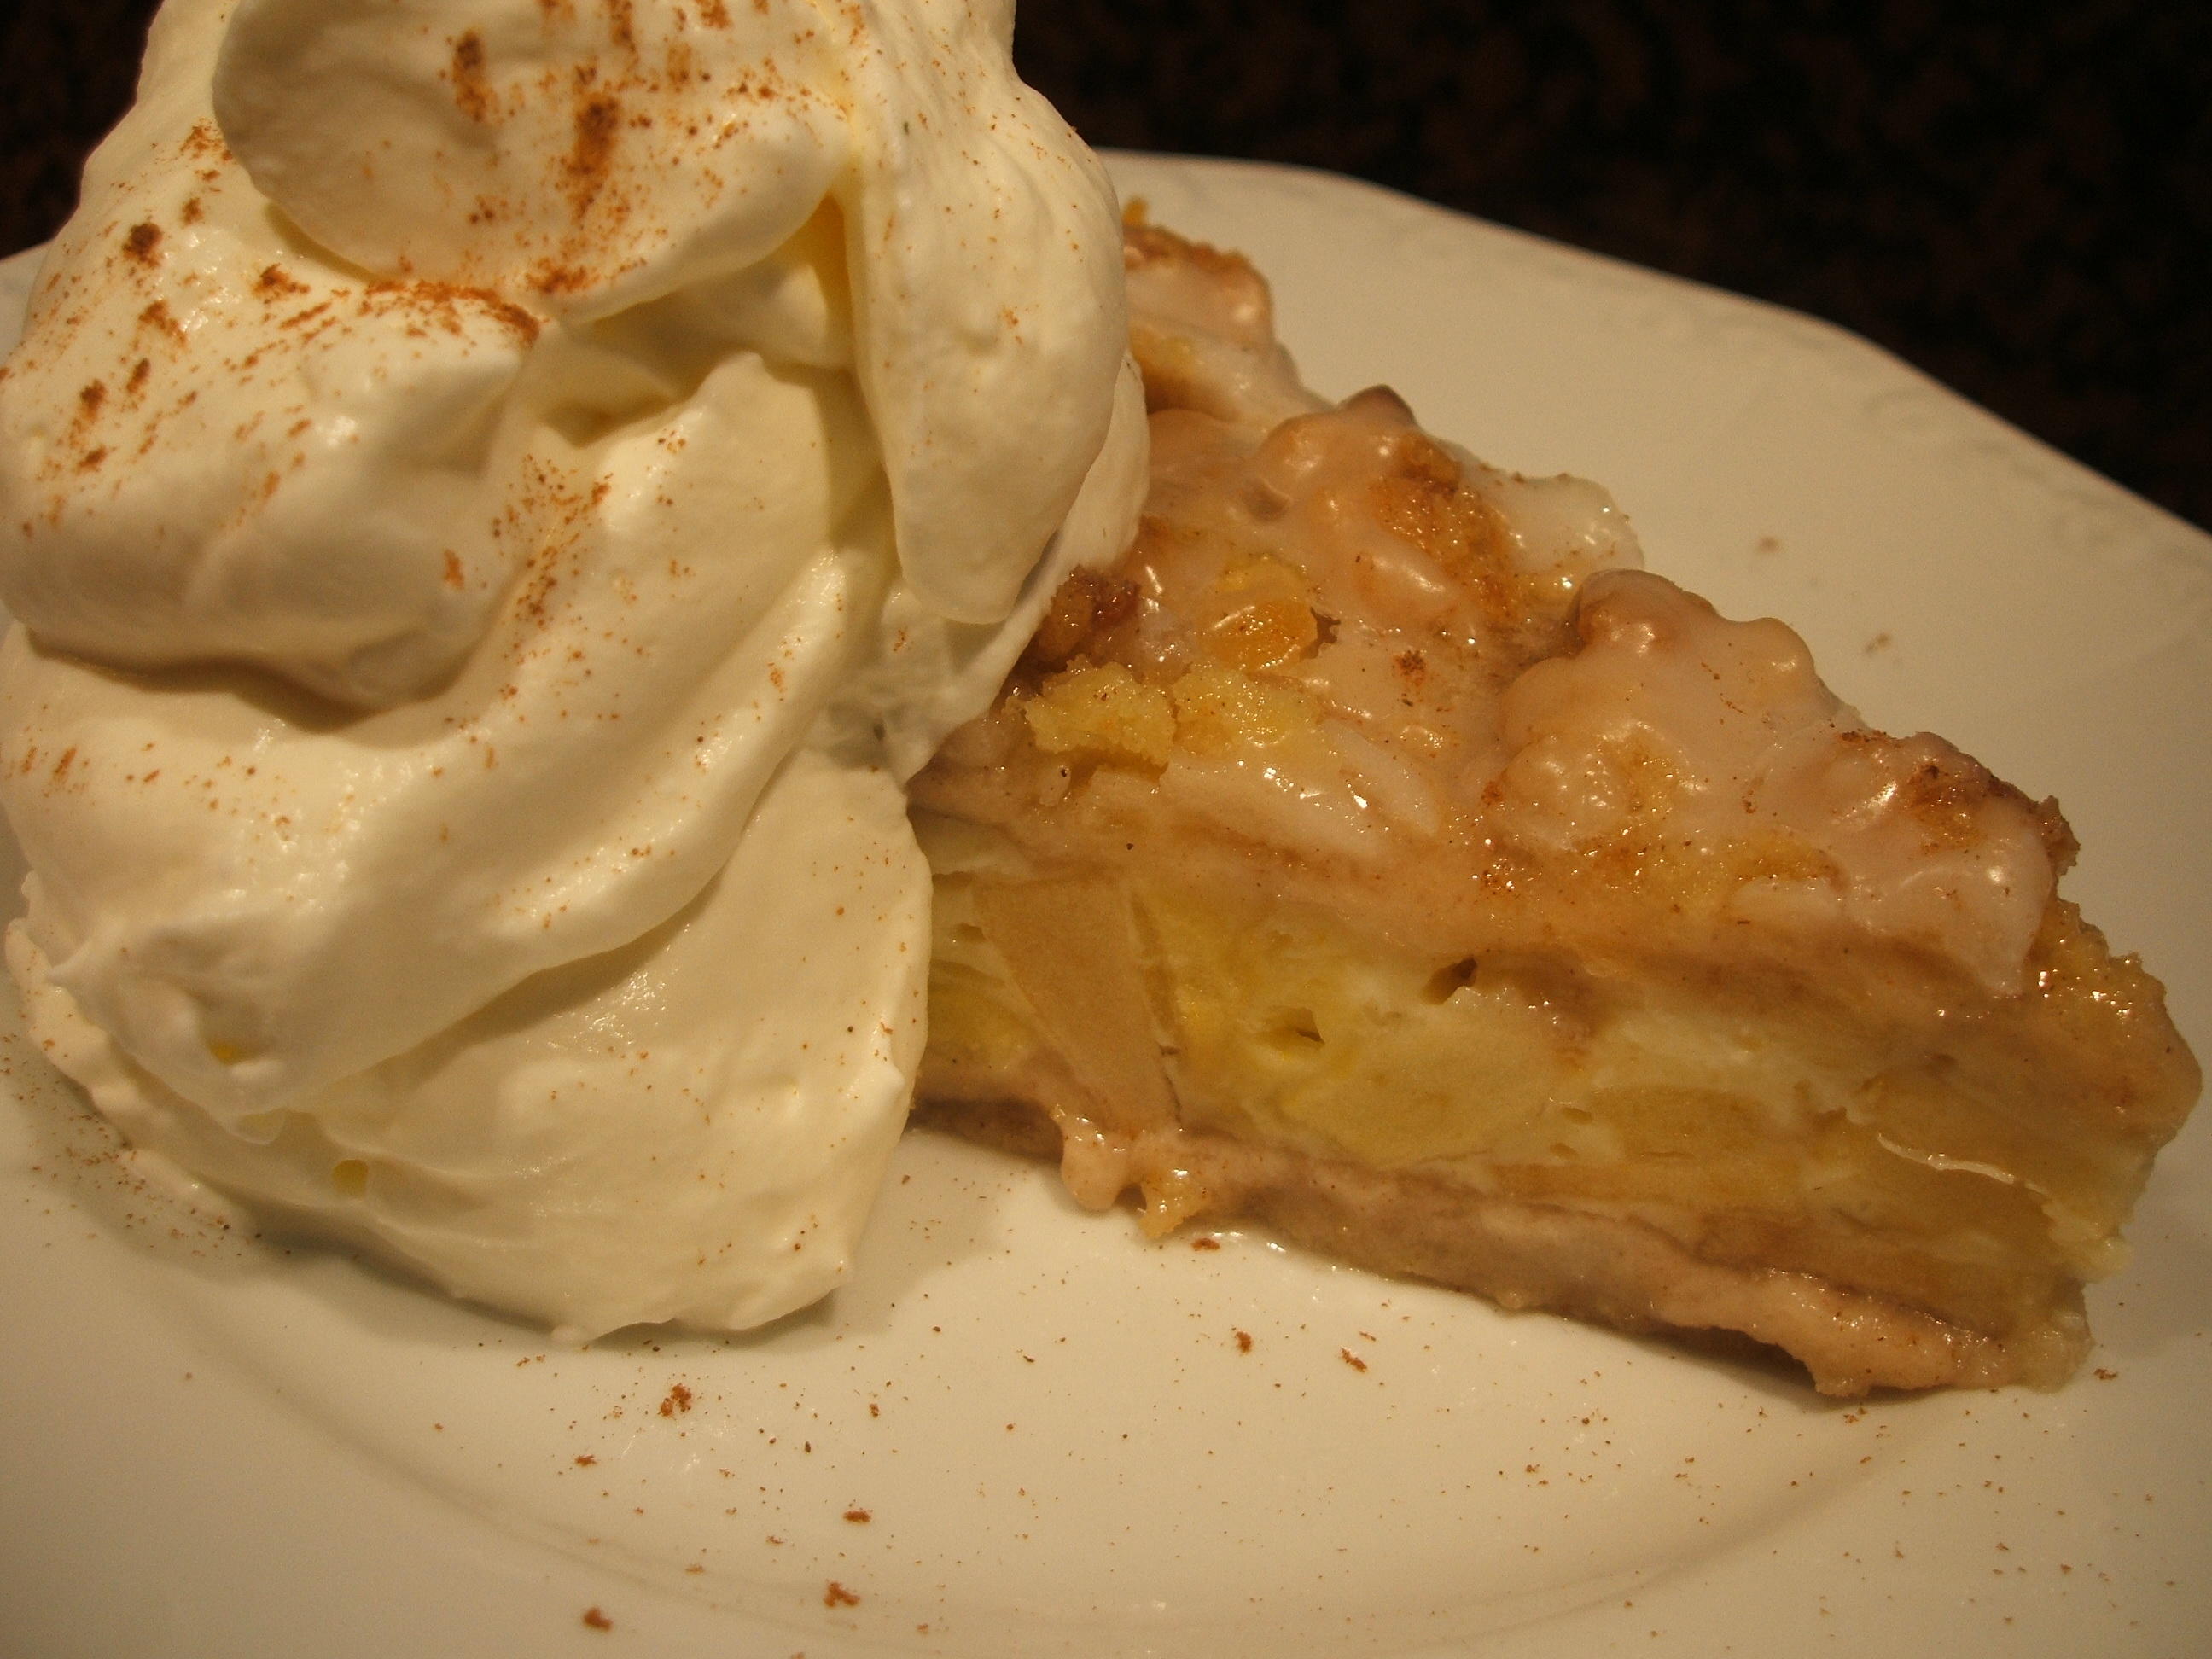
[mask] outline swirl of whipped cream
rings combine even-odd
[[[0,391],[0,593],[21,623],[0,650],[0,796],[34,870],[9,956],[48,1048],[142,1146],[409,1262],[456,1290],[585,1334],[642,1319],[744,1326],[803,1305],[836,1282],[897,1127],[918,1052],[928,885],[897,788],[949,728],[983,708],[1066,568],[1119,550],[1144,488],[1142,400],[1126,362],[1114,198],[1094,160],[1011,69],[1007,6],[432,0],[171,0],[155,26],[137,106],[88,167],[82,206],[51,253]]]

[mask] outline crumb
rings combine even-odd
[[[823,1606],[833,1608],[842,1606],[858,1606],[861,1598],[847,1589],[838,1581],[831,1580],[827,1583],[823,1599]]]
[[[600,1632],[611,1631],[613,1627],[611,1620],[599,1607],[594,1605],[586,1608],[581,1615],[581,1623],[586,1626]]]
[[[574,1460],[575,1466],[587,1468],[594,1466],[597,1461],[596,1456],[591,1454],[581,1454],[575,1456]]]
[[[866,1524],[872,1521],[872,1512],[866,1509],[855,1507],[844,1511],[842,1517],[846,1522],[856,1524]]]
[[[1206,1251],[1221,1249],[1221,1244],[1218,1238],[1211,1237],[1198,1237],[1190,1241],[1193,1250]]]
[[[1344,1363],[1358,1371],[1364,1372],[1368,1370],[1367,1363],[1347,1348],[1340,1348],[1340,1354]]]
[[[1234,1329],[1233,1335],[1237,1348],[1240,1352],[1249,1352],[1252,1350],[1254,1340],[1250,1334],[1242,1329]]]
[[[664,1417],[672,1417],[681,1413],[688,1413],[691,1407],[693,1396],[689,1388],[680,1382],[673,1385],[659,1407],[659,1414]]]

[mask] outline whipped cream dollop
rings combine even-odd
[[[137,106],[88,166],[82,205],[47,258],[0,392],[0,595],[19,623],[0,648],[0,796],[33,869],[8,951],[38,1038],[140,1146],[485,1300],[582,1336],[641,1320],[738,1328],[812,1302],[842,1276],[902,1117],[921,1044],[929,885],[900,788],[949,729],[983,708],[1065,572],[1125,544],[1145,487],[1143,400],[1126,358],[1115,204],[1097,163],[1010,66],[1011,4],[686,0],[171,0],[155,24]]]

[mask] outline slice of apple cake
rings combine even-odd
[[[1118,568],[1072,578],[993,708],[950,741],[914,792],[938,897],[922,1121],[1059,1160],[1068,1188],[1093,1207],[1138,1193],[1147,1231],[1246,1217],[1345,1261],[1640,1330],[1735,1332],[1796,1355],[1823,1392],[2063,1381],[2088,1349],[2080,1286],[2110,1270],[2152,1158],[2194,1103],[2199,1076],[2151,978],[2054,893],[2075,844],[2054,803],[2032,801],[1942,739],[1870,731],[1817,679],[1802,640],[1777,621],[1735,622],[1639,565],[1631,529],[1594,485],[1502,475],[1425,434],[1386,389],[1330,405],[1304,389],[1274,338],[1266,285],[1243,261],[1135,222],[1127,242],[1133,334],[1152,412],[1152,487],[1139,539]]]

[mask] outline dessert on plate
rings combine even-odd
[[[2087,1348],[2079,1287],[2114,1264],[2130,1205],[2197,1086],[2154,982],[2057,897],[2066,825],[1939,739],[1872,732],[1835,701],[1779,623],[1734,623],[1638,565],[1629,526],[1593,485],[1501,476],[1424,433],[1386,390],[1329,405],[1298,384],[1249,266],[1117,216],[1097,161],[1012,70],[1010,4],[862,0],[828,30],[805,0],[580,7],[518,0],[170,0],[155,25],[137,106],[94,159],[0,389],[0,799],[33,868],[6,951],[34,1037],[144,1154],[573,1340],[641,1321],[743,1329],[815,1301],[843,1277],[916,1081],[931,1121],[1053,1156],[1086,1203],[1139,1193],[1149,1227],[1250,1216],[1350,1261],[1635,1328],[1734,1332],[1796,1354],[1825,1390],[2061,1380]]]
[[[1640,1330],[1732,1334],[1787,1351],[1825,1391],[2063,1382],[2088,1349],[2081,1285],[2110,1271],[2152,1158],[2194,1103],[2199,1076],[2152,979],[2055,890],[2075,847],[2054,802],[2031,800],[1942,738],[1873,732],[1818,680],[1802,640],[1777,621],[1734,623],[1640,564],[1631,529],[1594,485],[1501,475],[1427,434],[1384,388],[1332,405],[1304,390],[1273,336],[1265,283],[1247,264],[1137,219],[1127,234],[1132,332],[1151,410],[1153,481],[1135,544],[1116,567],[1070,576],[992,710],[954,733],[912,791],[936,886],[929,1040],[919,1088],[926,1121],[1057,1160],[1071,1192],[1097,1208],[1133,1192],[1148,1231],[1248,1217],[1344,1260]]]

